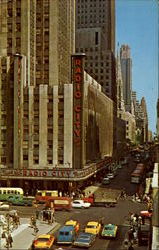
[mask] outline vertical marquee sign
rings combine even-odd
[[[72,72],[73,92],[73,164],[74,168],[78,169],[82,167],[82,163],[83,135],[83,105],[84,79],[84,73],[83,62],[85,54],[74,54],[76,55],[72,55]]]

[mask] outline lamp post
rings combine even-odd
[[[68,190],[70,194],[70,187],[72,187],[72,182],[69,181],[70,173],[70,167],[71,163],[69,162],[64,163],[67,164],[68,168],[69,168],[68,179]]]

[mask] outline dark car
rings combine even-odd
[[[83,233],[81,232],[78,236],[73,243],[74,246],[88,248],[94,243],[96,237],[97,236],[90,233]]]
[[[32,206],[33,200],[34,199],[29,198],[25,197],[27,198],[14,197],[10,197],[9,196],[8,201],[11,205],[20,206]]]

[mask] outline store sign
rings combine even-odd
[[[73,166],[77,169],[83,168],[82,167],[82,150],[83,144],[82,146],[83,134],[83,92],[84,76],[83,61],[84,55],[73,55],[72,58],[72,71],[73,91]]]
[[[54,169],[50,170],[38,169],[0,169],[0,174],[1,178],[14,178],[31,179],[29,178],[36,179],[54,179],[61,180],[59,179],[66,180],[75,180],[79,180],[84,179],[91,175],[92,175],[97,172],[103,168],[105,168],[110,162],[110,160],[108,161],[109,160],[105,161],[105,160],[98,163],[94,163],[93,165],[86,167],[85,168],[81,170],[63,169]]]

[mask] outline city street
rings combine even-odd
[[[158,250],[159,220],[158,205],[159,191],[159,96],[158,79],[158,63],[159,59],[158,42],[159,0],[150,1],[146,0],[68,0],[0,0],[0,249],[27,250],[43,249],[66,250],[87,247],[91,250]]]
[[[128,195],[129,195],[127,199],[123,200],[118,200],[116,207],[109,208],[101,207],[91,207],[88,209],[74,209],[70,212],[65,212],[61,211],[55,212],[56,223],[57,222],[60,224],[59,227],[63,225],[67,220],[71,219],[79,221],[80,225],[80,230],[83,230],[87,222],[92,220],[95,221],[99,221],[102,216],[104,219],[104,224],[112,223],[118,225],[119,229],[119,233],[118,234],[117,239],[113,240],[101,239],[97,238],[94,245],[90,249],[102,250],[107,249],[123,249],[123,243],[124,239],[129,227],[129,221],[128,223],[129,216],[131,212],[138,213],[142,210],[145,210],[146,208],[145,204],[140,203],[132,201],[130,195],[134,194],[137,188],[137,184],[130,184],[130,174],[135,166],[135,165],[131,158],[129,160],[129,165],[125,166],[121,169],[117,169],[118,173],[116,177],[112,180],[111,184],[105,187],[105,192],[109,187],[119,189],[125,188]],[[30,217],[35,211],[35,209],[28,207],[14,207],[14,209],[18,209],[19,213],[21,217]],[[137,249],[146,249],[146,247],[138,247]],[[58,232],[56,229],[55,236],[56,236]]]

